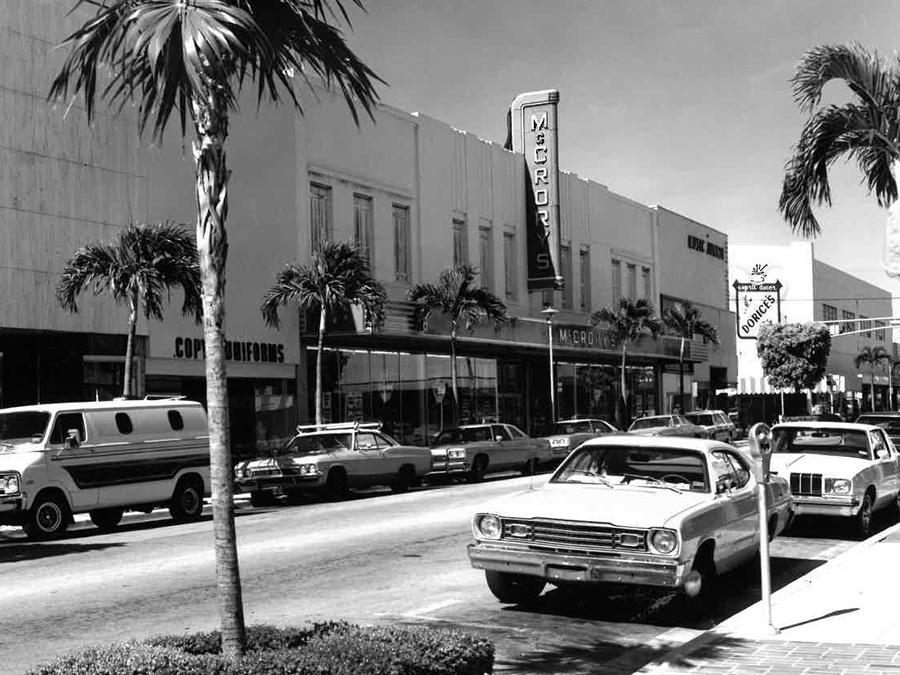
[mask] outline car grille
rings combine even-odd
[[[790,487],[792,495],[812,495],[821,496],[823,493],[823,475],[815,473],[790,473]]]
[[[298,475],[298,470],[294,467],[283,467],[270,465],[262,467],[252,468],[248,471],[251,477],[277,477],[293,475]]]
[[[647,551],[647,530],[620,528],[579,522],[532,519],[503,519],[503,539],[509,541],[519,541],[543,548],[551,548],[558,551],[576,551],[588,549]]]

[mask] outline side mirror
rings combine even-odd
[[[79,447],[81,441],[80,432],[78,429],[67,429],[67,435],[66,442],[69,448],[72,449]]]
[[[878,459],[886,459],[890,457],[890,452],[886,449],[883,448],[876,451],[876,455]]]
[[[505,438],[501,435],[498,435],[493,439],[497,442],[503,441],[504,439]]]

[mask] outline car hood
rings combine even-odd
[[[712,494],[689,492],[678,493],[666,488],[641,488],[619,485],[612,487],[596,484],[547,484],[541,488],[498,499],[484,505],[480,511],[510,518],[541,518],[611,524],[618,526],[643,528],[664,526],[674,517],[699,504],[712,500]]]
[[[40,446],[35,444],[28,443],[15,445],[5,444],[0,444],[0,471],[17,471],[21,473],[40,458],[42,450]]]
[[[780,453],[773,454],[770,463],[770,469],[786,476],[790,473],[819,473],[832,477],[849,477],[872,465],[871,461],[861,458],[833,456],[813,453]]]

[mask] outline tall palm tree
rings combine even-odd
[[[876,365],[883,363],[892,364],[893,360],[892,356],[884,347],[880,346],[872,347],[868,345],[862,348],[854,359],[854,365],[859,370],[861,366],[866,364],[870,366],[871,384],[872,384],[870,405],[873,412],[875,411],[875,393],[874,370]]]
[[[663,322],[668,332],[680,338],[679,365],[679,400],[683,407],[685,394],[684,385],[684,362],[685,340],[693,340],[694,336],[699,336],[715,344],[719,344],[719,337],[717,329],[714,325],[702,318],[699,310],[688,301],[680,301],[675,303],[664,313]]]
[[[108,291],[115,300],[126,304],[129,308],[123,389],[123,397],[132,394],[132,365],[137,321],[142,301],[145,319],[162,320],[164,304],[173,288],[181,288],[184,297],[182,313],[193,317],[199,322],[202,318],[199,263],[195,242],[183,225],[166,222],[153,225],[143,224],[131,224],[120,230],[114,242],[92,243],[82,247],[66,262],[56,288],[57,299],[63,308],[74,313],[78,312],[77,297],[90,287],[96,296]]]
[[[361,306],[372,326],[377,327],[383,323],[386,293],[382,284],[375,279],[366,253],[354,243],[325,241],[313,254],[311,264],[305,267],[289,262],[277,273],[275,282],[264,294],[261,310],[265,323],[273,328],[280,325],[278,309],[294,302],[302,311],[319,313],[316,371],[315,405],[316,425],[323,425],[322,384],[323,349],[328,317],[349,311],[351,305]]]
[[[469,332],[485,318],[498,324],[503,324],[508,320],[506,304],[487,288],[479,285],[477,268],[468,263],[462,263],[441,272],[436,282],[427,282],[414,285],[408,291],[407,298],[416,304],[416,317],[419,322],[425,322],[432,313],[438,312],[446,316],[450,322],[450,364],[452,399],[453,399],[451,416],[455,425],[458,421],[459,395],[456,356],[458,334],[461,328]]]
[[[350,21],[344,4],[360,5],[361,0],[78,0],[76,7],[92,6],[96,14],[61,44],[69,50],[50,89],[50,99],[66,99],[82,93],[87,118],[92,119],[98,98],[106,99],[117,112],[134,102],[141,134],[149,127],[153,140],[160,141],[174,113],[185,138],[189,119],[194,133],[195,186],[198,209],[196,228],[201,270],[216,565],[223,655],[234,661],[245,649],[245,631],[236,545],[224,346],[225,296],[229,170],[225,151],[230,113],[235,110],[243,83],[255,83],[258,102],[288,100],[302,113],[298,92],[314,78],[339,89],[357,123],[359,106],[371,116],[377,97],[374,87],[377,77],[349,48],[338,24]]]
[[[649,334],[655,339],[663,327],[656,316],[654,306],[645,298],[634,299],[622,297],[615,308],[602,308],[591,315],[592,325],[607,327],[613,334],[621,349],[620,382],[621,408],[618,421],[621,429],[627,429],[628,401],[626,377],[627,347],[629,342],[636,341]]]
[[[810,115],[786,165],[779,205],[780,211],[794,232],[810,237],[820,234],[820,226],[813,212],[813,205],[831,205],[831,192],[827,171],[840,157],[855,161],[870,192],[874,192],[879,205],[888,209],[886,233],[887,248],[885,266],[888,275],[900,277],[900,206],[898,202],[898,172],[900,168],[900,120],[896,114],[900,104],[900,71],[896,59],[887,65],[877,53],[869,52],[858,44],[819,46],[806,53],[799,62],[792,80],[794,98],[800,107]],[[833,80],[843,81],[853,95],[850,103],[820,106],[823,88]]]

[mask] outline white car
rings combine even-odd
[[[622,585],[684,591],[688,596],[707,598],[716,576],[752,559],[759,549],[758,488],[748,453],[721,442],[680,437],[649,437],[611,434],[587,441],[569,455],[543,487],[505,497],[476,512],[471,523],[476,542],[467,547],[471,565],[484,570],[488,587],[501,602],[518,603],[536,598],[547,584]],[[792,507],[788,482],[775,476],[767,485],[769,510],[767,523],[770,536],[778,535],[791,521]]]
[[[883,428],[866,424],[834,422],[803,421],[777,424],[772,428],[772,444],[771,471],[789,481],[797,515],[840,516],[852,520],[858,538],[869,537],[873,512],[891,506],[900,508],[900,455]]]

